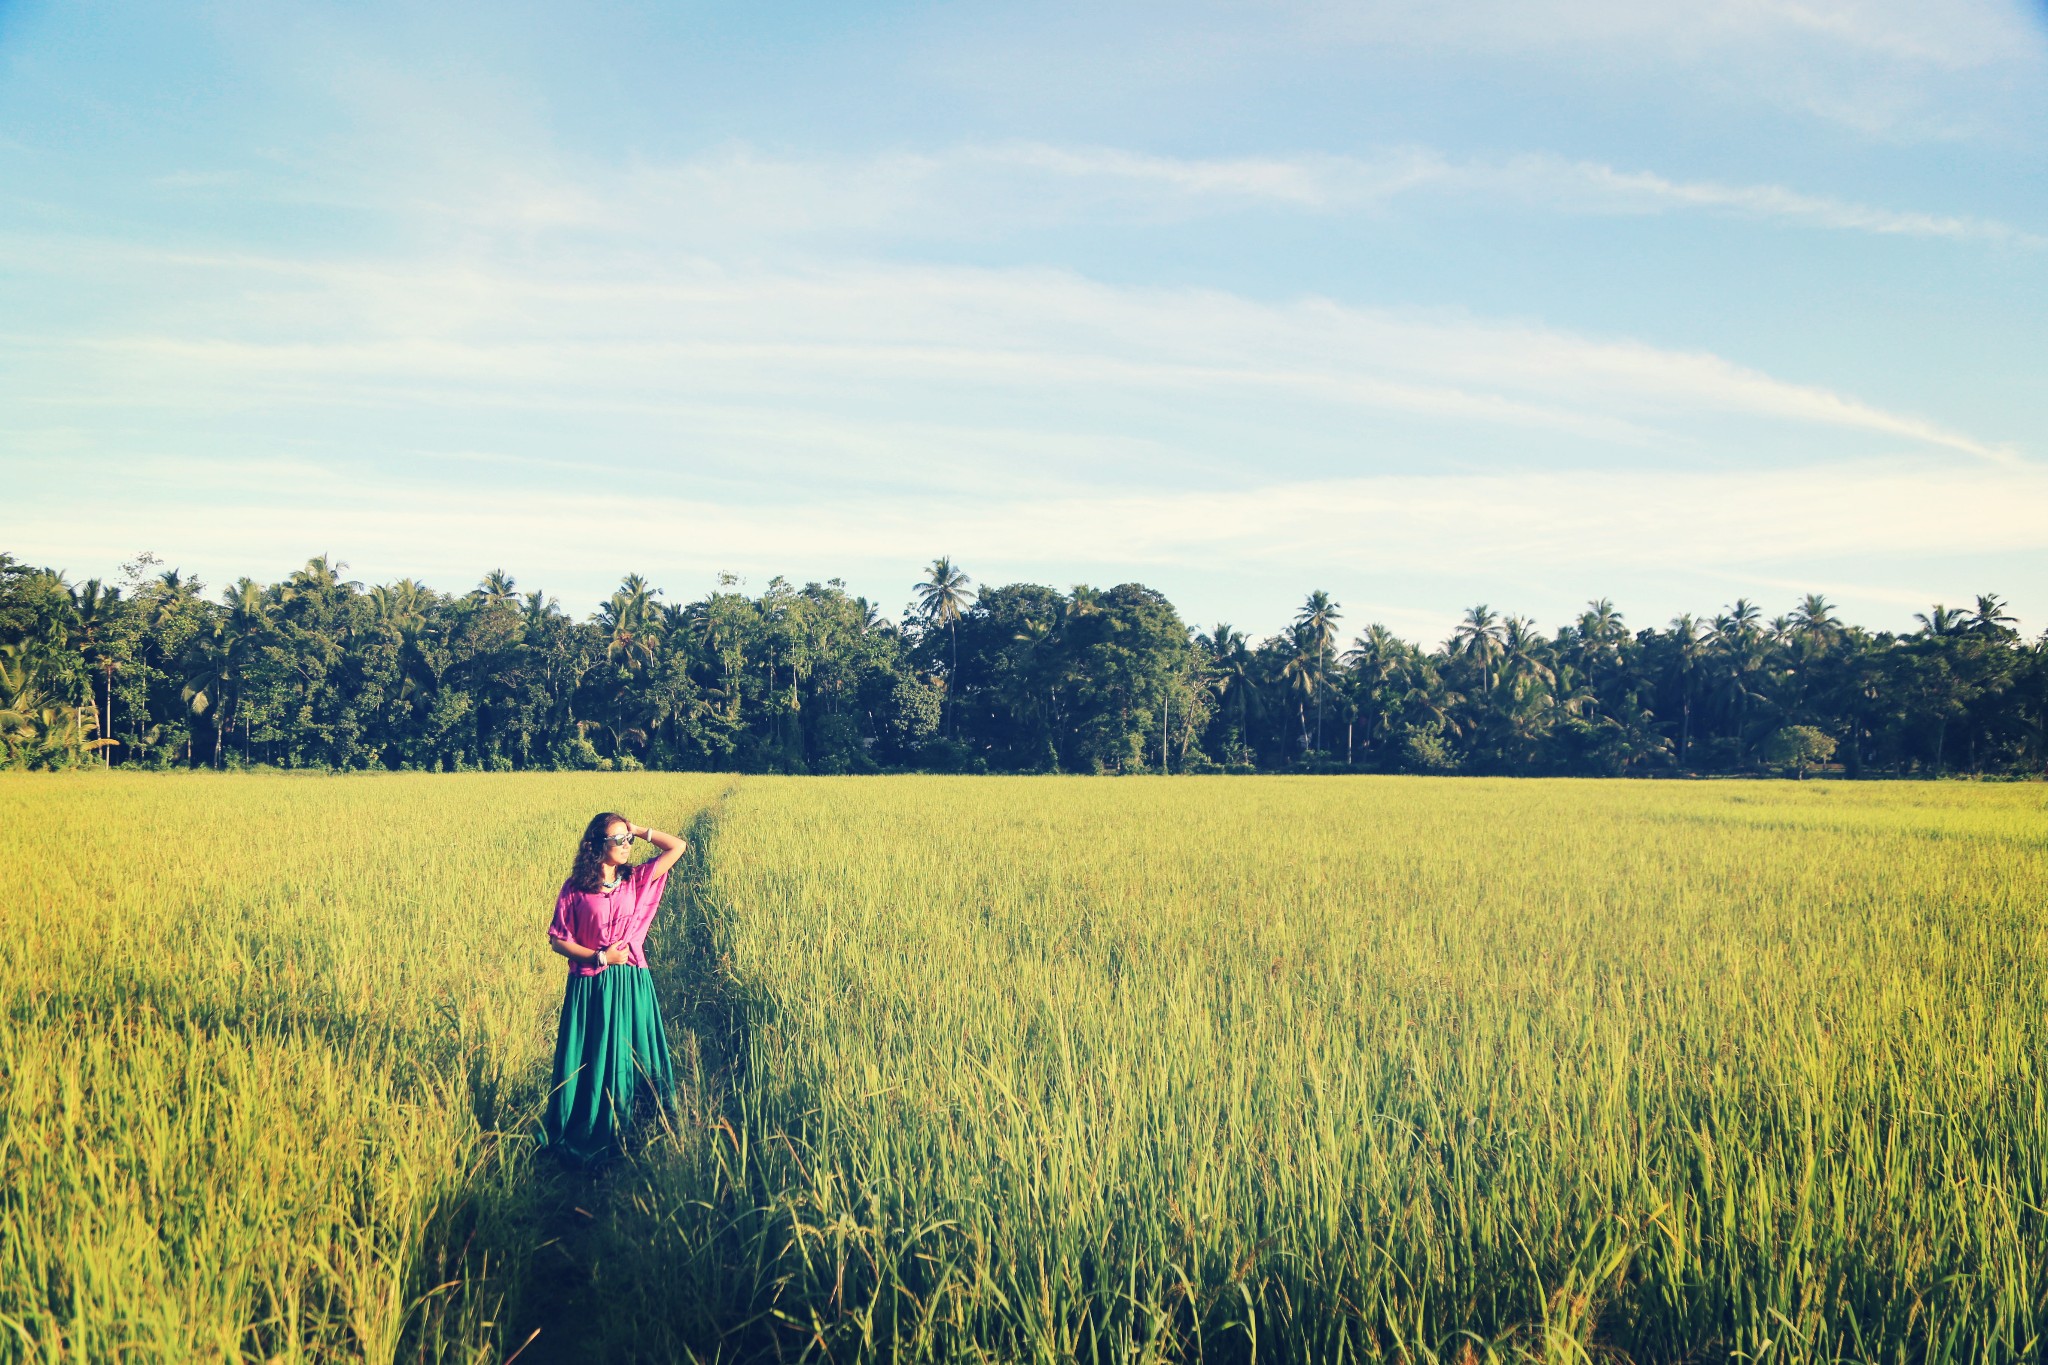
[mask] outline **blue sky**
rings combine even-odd
[[[1554,624],[1605,594],[1639,627],[1750,596],[1772,613],[1817,589],[1865,625],[1906,629],[1915,610],[1999,590],[2031,631],[2048,625],[2048,27],[2038,3],[1821,0],[1650,6],[1616,0],[866,5],[0,4],[0,548],[89,577],[146,547],[217,585],[331,553],[368,583],[409,575],[458,591],[497,566],[582,612],[630,570],[687,599],[719,574],[842,579],[893,612],[928,559],[951,553],[981,582],[1150,582],[1197,623],[1275,630],[1313,587],[1332,591],[1348,619],[1435,641],[1476,601]]]

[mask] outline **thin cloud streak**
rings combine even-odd
[[[823,495],[788,489],[770,502],[708,497],[655,485],[633,493],[634,515],[675,531],[668,557],[709,564],[827,558],[914,562],[936,538],[954,538],[992,559],[1095,566],[1251,561],[1385,571],[1453,558],[1465,570],[1545,572],[1570,564],[1645,569],[1751,567],[1853,554],[1940,555],[2048,550],[2048,469],[2011,472],[1888,458],[1772,471],[1668,473],[1585,469],[1493,474],[1404,474],[1157,491],[1071,482],[994,506],[965,488],[920,497]],[[408,546],[418,532],[445,524],[461,557],[502,545],[567,524],[602,525],[617,495],[580,486],[585,469],[568,466],[552,488],[477,485],[466,468],[444,470],[445,487],[430,476],[436,456],[422,451],[421,476],[403,489],[372,486],[317,460],[212,461],[200,468],[163,458],[130,471],[158,496],[187,496],[179,528],[211,545],[269,532],[248,519],[248,490],[264,486],[264,506],[279,508],[291,532]],[[565,542],[566,565],[588,548]],[[463,450],[460,466],[492,456]]]
[[[1473,0],[1452,7],[1410,0],[1292,0],[1279,8],[1295,17],[1301,33],[1324,40],[1397,41],[1525,52],[1598,49],[1695,61],[1747,50],[1785,56],[1788,39],[1809,39],[1816,47],[1801,56],[1813,61],[1826,53],[1870,56],[1897,67],[1971,71],[2037,55],[2041,43],[2018,6],[1998,0],[1955,0],[1936,7],[1908,0],[1746,0],[1700,5],[1646,5],[1626,0]]]
[[[117,277],[212,304],[179,309],[180,332],[0,336],[27,360],[60,348],[99,360],[67,367],[79,404],[105,393],[160,394],[168,405],[445,403],[514,408],[684,410],[715,397],[794,395],[826,410],[884,383],[901,393],[905,411],[929,410],[933,403],[1152,402],[1163,396],[1214,404],[1234,394],[1268,406],[1275,430],[1327,425],[1347,410],[1398,413],[1424,420],[1577,435],[1635,451],[1691,443],[1700,418],[1758,420],[1885,436],[2015,467],[2017,453],[1929,420],[1745,368],[1720,357],[1518,325],[1356,308],[1314,298],[1273,305],[1211,290],[1118,287],[1055,271],[869,266],[731,270],[707,261],[667,263],[663,274],[596,269],[572,250],[524,264],[391,265],[186,255],[46,242],[30,254],[49,270]]]
[[[2040,248],[2048,238],[1998,221],[1969,216],[1889,209],[1777,185],[1695,181],[1548,154],[1527,154],[1499,160],[1456,160],[1427,147],[1393,147],[1370,157],[1327,155],[1209,158],[1172,157],[1107,147],[1070,147],[1013,141],[841,160],[775,158],[738,146],[673,167],[638,171],[615,199],[642,222],[675,224],[687,217],[686,204],[773,234],[896,230],[916,236],[981,231],[991,224],[1187,217],[1263,206],[1322,213],[1381,211],[1397,200],[1431,194],[1483,199],[1564,214],[1607,216],[1693,211],[1827,230]]]
[[[1707,575],[1744,588],[1797,582],[1797,566],[1865,554],[1895,564],[2048,550],[2048,471],[1956,470],[1914,461],[1862,461],[1767,473],[1625,474],[1587,469],[1511,475],[1390,476],[1150,493],[1133,488],[1063,488],[995,506],[965,490],[924,497],[791,495],[770,505],[672,492],[656,482],[631,494],[630,521],[662,532],[597,548],[571,528],[620,524],[621,501],[566,478],[556,488],[510,489],[466,480],[369,486],[321,463],[268,461],[137,470],[149,507],[116,502],[76,525],[29,524],[20,510],[0,515],[0,538],[38,558],[90,564],[145,544],[212,579],[291,563],[330,550],[373,577],[415,575],[455,587],[504,562],[558,593],[589,577],[638,570],[686,580],[716,571],[901,574],[940,545],[972,546],[976,564],[1002,564],[1042,581],[1171,577],[1228,562],[1242,573],[1354,586],[1430,564],[1455,565],[1458,578],[1515,582]],[[257,478],[282,493],[251,499]]]

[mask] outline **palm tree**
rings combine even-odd
[[[80,754],[108,748],[114,741],[104,738],[86,740],[93,728],[90,707],[63,704],[43,688],[43,681],[31,664],[26,646],[0,644],[0,752],[8,763],[33,769],[60,768],[76,760]]]
[[[1933,605],[1929,613],[1915,613],[1914,618],[1922,627],[1922,633],[1930,637],[1941,638],[1964,633],[1966,614],[1962,609],[1950,609],[1938,603]]]
[[[926,578],[913,586],[919,600],[919,611],[930,626],[944,624],[950,633],[951,663],[946,681],[946,698],[948,737],[952,736],[953,710],[957,670],[957,625],[974,595],[971,588],[972,579],[945,555],[933,560],[926,573]]]
[[[1677,760],[1680,768],[1684,768],[1689,750],[1690,726],[1695,676],[1704,653],[1704,639],[1695,619],[1689,612],[1671,620],[1673,647],[1673,667],[1676,674],[1681,703],[1681,730]]]
[[[1971,615],[1969,626],[1970,632],[2002,640],[2016,638],[2016,619],[2005,610],[2007,604],[1996,594],[1988,593],[1977,595],[1975,608]]]
[[[1712,645],[1721,662],[1720,676],[1726,689],[1726,713],[1730,721],[1735,759],[1740,763],[1744,753],[1750,704],[1766,699],[1760,676],[1765,670],[1767,652],[1760,623],[1761,609],[1745,598],[1740,598],[1725,612],[1714,619]]]
[[[1614,606],[1610,599],[1603,598],[1589,602],[1578,623],[1578,629],[1582,638],[1590,644],[1603,648],[1608,648],[1626,639],[1628,633],[1623,616]]]
[[[1305,755],[1310,751],[1311,741],[1308,717],[1308,703],[1315,700],[1320,714],[1322,677],[1321,652],[1309,627],[1304,624],[1295,624],[1288,634],[1293,649],[1281,669],[1281,676],[1297,696],[1297,711],[1300,730],[1300,745]]]
[[[368,593],[374,621],[392,628],[402,636],[408,636],[425,626],[428,608],[432,605],[432,590],[409,577],[390,585],[377,585]]]
[[[24,645],[0,645],[0,742],[9,763],[25,761],[37,735],[36,720],[46,704],[40,678],[30,667]]]
[[[1337,623],[1341,618],[1340,606],[1324,590],[1315,590],[1309,595],[1294,621],[1298,636],[1310,649],[1314,675],[1313,692],[1316,705],[1315,748],[1318,753],[1323,750],[1323,697],[1327,687],[1329,663],[1332,657]]]
[[[1700,624],[1689,611],[1682,615],[1671,618],[1671,671],[1677,674],[1677,705],[1680,711],[1677,726],[1677,766],[1686,765],[1686,753],[1692,749],[1692,680],[1700,668],[1700,659],[1706,658],[1706,636],[1700,632]]]
[[[1842,628],[1842,622],[1834,615],[1835,607],[1820,594],[1806,594],[1792,615],[1792,630],[1802,636],[1814,638],[1821,646],[1831,642]]]
[[[1239,742],[1248,733],[1250,708],[1256,689],[1254,676],[1255,658],[1245,634],[1226,623],[1218,623],[1204,643],[1211,660],[1217,694],[1233,709]]]
[[[1374,622],[1358,637],[1341,661],[1351,669],[1355,688],[1366,704],[1367,732],[1365,742],[1369,752],[1374,750],[1390,699],[1390,689],[1400,675],[1406,656],[1405,647],[1383,623]]]
[[[1462,694],[1446,686],[1437,667],[1425,659],[1410,670],[1409,686],[1398,702],[1404,718],[1412,728],[1430,729],[1455,737],[1461,736],[1464,731],[1458,720],[1458,709],[1466,700]]]
[[[245,576],[222,594],[227,611],[213,620],[211,632],[196,645],[181,693],[193,716],[211,715],[214,732],[213,767],[224,766],[224,741],[234,719],[228,693],[272,622],[272,606],[261,586]]]
[[[1483,602],[1468,609],[1452,638],[1452,651],[1474,658],[1479,664],[1485,689],[1490,692],[1495,685],[1494,661],[1501,649],[1501,631],[1496,614]]]
[[[1582,719],[1598,710],[1598,698],[1583,671],[1569,663],[1561,663],[1557,669],[1552,688],[1552,693],[1559,711],[1568,716]]]
[[[102,672],[104,676],[105,711],[101,717],[98,700],[94,699],[95,718],[100,735],[109,735],[112,729],[112,680],[118,664],[114,638],[119,624],[121,592],[94,579],[71,593],[71,640],[83,658],[88,672]],[[110,740],[102,756],[111,765]]]
[[[660,640],[657,606],[652,599],[660,594],[660,590],[651,588],[639,575],[633,574],[624,579],[619,590],[598,610],[598,624],[607,637],[606,654],[609,660],[620,665],[629,673],[639,673],[653,665]]]
[[[349,565],[331,561],[328,555],[320,555],[309,559],[304,567],[294,572],[282,589],[283,599],[288,601],[300,596],[320,596],[343,585],[339,575]],[[352,588],[361,585],[349,584]]]
[[[1499,646],[1503,680],[1527,676],[1546,684],[1554,680],[1554,672],[1547,659],[1549,643],[1537,629],[1532,619],[1511,615],[1503,621]]]
[[[508,605],[518,598],[515,580],[501,569],[492,569],[471,593],[473,599],[487,606]]]

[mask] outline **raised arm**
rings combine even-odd
[[[632,830],[636,837],[652,843],[662,851],[658,858],[654,860],[649,875],[666,875],[687,849],[687,842],[678,835],[657,831],[648,826]]]

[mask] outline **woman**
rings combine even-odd
[[[661,900],[668,873],[687,848],[679,836],[634,826],[616,812],[594,816],[582,836],[571,874],[561,890],[547,935],[553,951],[568,959],[568,979],[558,1030],[552,1089],[544,1117],[545,1143],[576,1165],[608,1157],[631,1122],[642,1092],[659,1105],[674,1102],[674,1080],[667,1040],[643,952],[644,938]],[[635,839],[649,840],[661,851],[657,858],[628,867]]]

